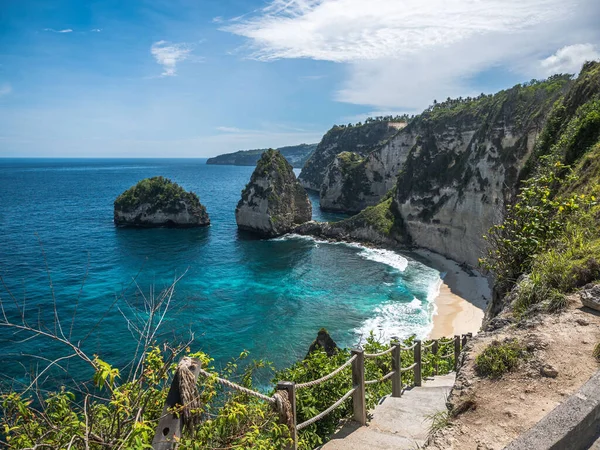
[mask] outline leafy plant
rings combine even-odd
[[[517,368],[520,362],[525,356],[525,352],[517,340],[513,340],[502,343],[498,341],[494,341],[481,353],[476,358],[475,370],[477,374],[482,377],[499,378],[505,373],[513,370]]]

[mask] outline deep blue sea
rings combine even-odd
[[[182,274],[157,341],[174,342],[194,333],[192,349],[209,352],[218,367],[247,349],[253,358],[266,358],[280,368],[302,358],[318,330],[324,326],[341,346],[354,346],[370,329],[383,336],[425,335],[430,328],[433,298],[440,280],[440,273],[412,259],[390,251],[369,249],[357,245],[333,244],[292,236],[265,241],[237,231],[234,212],[242,190],[252,174],[253,167],[206,165],[204,159],[96,159],[0,159],[0,272],[6,286],[0,286],[0,297],[10,318],[18,320],[18,314],[8,291],[26,307],[26,320],[54,330],[53,296],[64,333],[82,341],[82,349],[120,367],[126,366],[135,350],[135,341],[125,318],[146,318],[142,299],[158,293]],[[113,201],[119,194],[143,178],[162,175],[197,193],[210,214],[211,227],[200,229],[120,229],[113,225]],[[66,350],[54,341],[0,328],[0,373],[5,381],[11,378],[24,380],[23,375],[43,364],[43,358],[57,358]],[[321,213],[317,196],[312,195],[314,220],[337,220],[344,216]]]

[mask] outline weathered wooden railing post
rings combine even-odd
[[[434,375],[438,375],[438,359],[439,343],[437,339],[433,342],[432,348],[432,352],[434,356],[433,363],[433,365]]]
[[[467,342],[468,336],[467,334],[463,334],[462,336],[462,340],[461,347],[464,348],[466,346]]]
[[[286,391],[291,407],[291,421],[289,422],[284,417],[280,418],[287,421],[285,423],[289,425],[290,431],[290,436],[292,440],[292,445],[286,448],[286,450],[297,450],[298,446],[297,432],[296,427],[297,423],[296,406],[296,390],[295,383],[293,382],[282,381],[277,384],[276,389],[278,391]]]
[[[352,379],[353,387],[355,390],[352,395],[353,401],[353,412],[354,414],[353,419],[357,422],[364,426],[367,421],[366,410],[365,387],[364,362],[364,351],[359,349],[355,349],[351,351],[352,356],[356,356],[356,359],[352,363]]]
[[[461,347],[460,336],[455,334],[454,339],[454,369],[457,373],[458,369],[459,355],[460,355]]]
[[[393,347],[392,354],[392,366],[391,370],[394,371],[394,375],[392,377],[392,397],[400,397],[402,392],[402,383],[401,360],[401,344],[398,342],[390,342]]]
[[[415,365],[414,370],[414,378],[415,386],[422,386],[422,345],[421,340],[416,340],[414,350],[414,361]]]
[[[163,410],[152,444],[153,450],[169,450],[173,449],[176,442],[181,437],[182,429],[182,420],[180,415],[169,411],[177,405],[183,405],[183,401],[181,397],[179,378],[177,373],[173,380],[167,396]],[[193,374],[196,381],[200,372],[201,364],[200,360],[194,358],[184,357],[190,359],[191,363],[188,367]]]

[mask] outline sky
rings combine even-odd
[[[544,78],[555,73],[577,73],[584,61],[600,59],[600,2],[596,0],[122,0],[0,0],[0,157],[207,157],[230,151],[317,142],[334,123],[358,122],[369,116],[420,112],[435,100],[493,92],[533,78]]]

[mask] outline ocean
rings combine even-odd
[[[10,319],[21,321],[15,302],[26,304],[25,319],[55,332],[55,313],[61,320],[62,332],[71,336],[90,355],[95,354],[117,367],[126,368],[137,347],[131,331],[136,319],[148,317],[142,301],[170,285],[176,277],[180,277],[156,342],[163,344],[194,338],[191,349],[209,352],[217,369],[247,350],[254,359],[269,359],[278,369],[301,359],[320,328],[325,327],[340,346],[356,346],[371,331],[384,339],[413,335],[425,337],[431,328],[433,301],[439,287],[440,273],[407,255],[350,244],[329,243],[294,235],[265,241],[237,230],[234,212],[242,190],[252,174],[253,167],[206,165],[204,159],[0,159],[0,272],[5,286],[0,285],[0,298]],[[121,229],[113,225],[113,201],[119,194],[143,178],[162,175],[197,193],[210,214],[211,227],[196,229]],[[38,370],[49,360],[67,354],[63,344],[41,337],[30,339],[28,334],[0,327],[0,382],[26,381],[26,373]],[[86,369],[66,360],[53,373],[60,378],[61,371],[82,379],[90,376]],[[314,220],[339,220],[345,216],[320,212],[317,195],[311,194]]]

